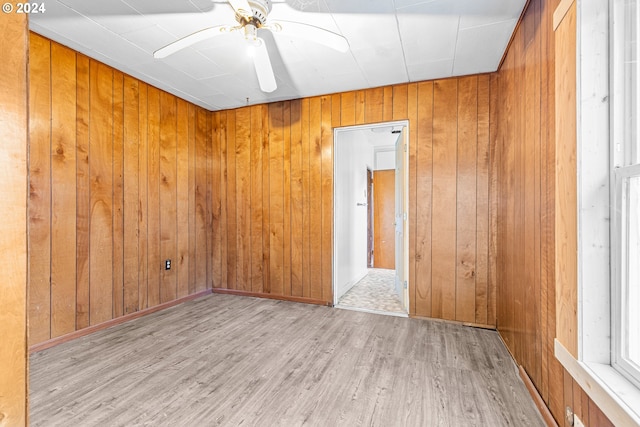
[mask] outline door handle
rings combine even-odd
[[[362,203],[358,202],[357,205],[358,206],[367,206],[367,203]]]

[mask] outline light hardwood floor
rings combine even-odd
[[[36,426],[337,426],[544,426],[543,422],[517,374],[514,363],[495,332],[441,322],[394,317],[287,302],[226,295],[210,295],[31,355],[31,425]]]

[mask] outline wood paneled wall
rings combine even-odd
[[[558,362],[554,355],[554,337],[576,331],[560,331],[564,326],[556,324],[556,295],[557,291],[556,262],[562,255],[556,244],[555,222],[556,218],[555,191],[562,191],[563,195],[574,190],[556,188],[556,160],[563,162],[558,168],[564,169],[571,166],[564,157],[556,159],[556,103],[555,42],[552,16],[560,0],[531,0],[514,36],[501,68],[492,78],[492,110],[497,113],[492,119],[492,151],[496,151],[493,164],[496,169],[497,189],[496,219],[497,223],[497,324],[499,332],[518,364],[522,365],[559,425],[568,425],[564,415],[565,407],[569,406],[589,426],[608,426],[610,422]]]
[[[409,214],[411,314],[489,325],[495,325],[495,285],[490,279],[489,251],[490,247],[489,195],[490,179],[489,127],[490,75],[400,85],[290,101],[213,113],[213,169],[220,172],[214,176],[214,194],[219,192],[221,199],[214,198],[214,240],[213,245],[214,287],[230,291],[296,298],[323,303],[332,303],[333,128],[338,127],[408,119],[410,124],[410,210]]]
[[[24,426],[28,424],[27,386],[28,382],[27,329],[27,242],[25,233],[27,229],[27,159],[28,147],[27,67],[28,39],[27,18],[25,14],[4,13],[0,22],[0,58],[0,137],[0,164],[2,168],[0,175],[0,205],[0,251],[4,264],[0,272],[0,323],[2,330],[0,349],[0,426]],[[8,2],[15,8],[16,2]]]
[[[577,3],[571,0],[571,5],[561,21],[555,29],[556,67],[556,136],[555,140],[557,170],[555,176],[557,188],[555,202],[556,259],[555,270],[557,281],[556,302],[558,309],[556,317],[557,321],[557,338],[577,360],[578,354],[578,322],[577,313],[578,301],[577,294],[578,272],[578,238],[577,215],[578,210],[577,179],[577,69],[576,41],[577,33]],[[558,20],[558,12],[554,18]]]
[[[409,84],[296,100],[210,113],[36,34],[31,34],[30,129],[31,138],[29,219],[30,269],[30,344],[37,344],[211,287],[221,291],[248,293],[326,304],[332,302],[333,176],[333,127],[408,119],[410,124],[410,270],[411,314],[495,326],[495,285],[490,274],[490,175],[489,130],[490,75]],[[164,259],[173,259],[173,269],[164,271]]]
[[[208,285],[212,267],[208,253],[211,242],[210,214],[212,173],[210,159],[211,117],[210,113],[63,46],[32,33],[30,37],[30,81],[29,237],[30,299],[29,313],[30,345],[35,344],[204,290]],[[164,270],[165,259],[172,259],[172,270]]]

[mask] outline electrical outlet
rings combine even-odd
[[[565,409],[565,417],[568,425],[570,426],[574,426],[574,414],[572,408],[569,406],[568,405]]]
[[[585,427],[584,423],[574,414],[573,417],[573,427]]]
[[[168,258],[165,262],[165,270],[170,270],[171,268],[171,260],[169,259]]]

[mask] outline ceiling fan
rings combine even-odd
[[[346,52],[349,47],[348,42],[343,36],[319,27],[303,23],[287,21],[271,21],[267,24],[267,17],[272,7],[271,0],[227,0],[235,12],[235,17],[239,25],[231,26],[224,25],[205,28],[182,38],[155,51],[153,55],[156,59],[164,58],[176,52],[206,39],[238,31],[243,31],[245,39],[253,49],[253,60],[260,87],[263,92],[273,92],[277,86],[272,66],[264,40],[258,36],[258,29],[268,30],[275,34],[283,34],[322,44],[341,52]]]

